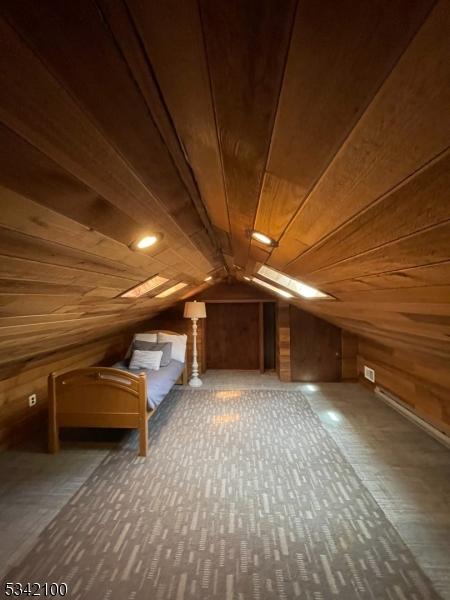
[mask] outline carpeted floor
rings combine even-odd
[[[121,449],[111,453],[41,535],[37,544],[23,562],[6,576],[5,581],[67,582],[69,591],[66,597],[79,599],[224,600],[303,599],[312,600],[345,599],[421,600],[438,598],[411,554],[301,394],[274,390],[173,390],[150,423],[150,454],[146,460],[135,455],[136,435],[131,435]]]

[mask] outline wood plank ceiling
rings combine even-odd
[[[73,2],[2,0],[0,13],[0,365],[132,327],[174,302],[203,288],[206,275],[253,273],[258,263],[265,263],[335,296],[336,300],[294,300],[296,304],[357,334],[402,347],[411,345],[450,358],[450,0],[321,0],[181,0],[80,0]],[[189,285],[173,297],[117,298],[123,291],[157,273],[167,278],[166,288],[182,280]],[[132,251],[128,245],[149,232],[163,233],[163,239],[148,252]],[[268,234],[279,243],[273,251],[248,237],[253,228]]]

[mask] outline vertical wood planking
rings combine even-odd
[[[252,0],[245,2],[238,0],[230,0],[225,3],[199,1],[211,83],[231,228],[231,236],[235,263],[242,266],[246,265],[249,248],[248,230],[253,228],[257,205],[271,137],[296,3],[292,0],[287,0],[281,4],[275,0]]]
[[[278,301],[277,306],[277,317],[276,321],[277,333],[277,372],[280,380],[288,382],[291,381],[291,352],[290,329],[290,307],[288,303],[283,301]]]

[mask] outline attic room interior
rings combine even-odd
[[[80,0],[76,2],[1,0],[0,9],[0,576],[2,597],[36,596],[115,600],[450,600],[450,0]]]

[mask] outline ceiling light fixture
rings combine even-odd
[[[184,282],[179,282],[179,283],[165,290],[156,296],[156,298],[164,298],[175,293],[176,292],[187,286],[188,284]]]
[[[303,283],[300,281],[277,271],[263,264],[258,270],[258,274],[280,285],[305,298],[312,299],[317,299],[332,298],[331,296]]]
[[[257,284],[270,290],[285,298],[289,298],[287,299],[293,298],[293,295],[288,292],[277,287],[267,282],[262,280],[255,277],[252,277],[252,281]]]
[[[205,278],[204,281],[207,282],[212,280],[212,276],[209,276]]]
[[[130,244],[131,249],[136,250],[143,250],[148,248],[156,244],[162,238],[162,234],[150,234],[143,237],[137,241]]]
[[[265,234],[254,230],[251,233],[251,237],[255,240],[265,245],[272,246],[274,247],[278,245],[277,242]]]
[[[251,281],[251,277],[247,276],[244,276],[244,279],[247,281]]]
[[[166,283],[170,279],[157,275],[152,277],[132,288],[121,294],[119,297],[126,298],[138,298],[142,296],[147,294],[154,289]]]

